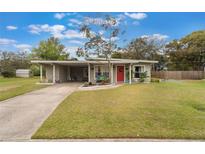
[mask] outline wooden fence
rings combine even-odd
[[[174,79],[178,80],[189,79],[197,80],[198,79],[205,79],[205,72],[203,71],[152,71],[152,77],[164,79]]]

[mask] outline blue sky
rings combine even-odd
[[[61,41],[67,48],[68,52],[70,52],[71,56],[75,57],[75,52],[76,48],[82,46],[86,40],[83,35],[79,31],[79,25],[86,20],[85,18],[93,19],[97,21],[100,21],[104,15],[110,14],[119,20],[119,26],[121,29],[126,31],[124,35],[119,36],[116,41],[121,48],[127,45],[129,41],[137,37],[153,37],[167,41],[170,41],[174,39],[178,39],[194,31],[199,30],[205,30],[205,13],[136,13],[132,12],[126,13],[127,12],[109,13],[75,13],[69,12],[71,13],[0,13],[0,50],[8,50],[12,51],[27,50],[29,51],[33,47],[37,46],[40,40],[44,40],[51,36],[58,37]],[[97,31],[97,28],[92,30]]]

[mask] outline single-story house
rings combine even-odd
[[[40,76],[41,82],[43,79],[42,70],[45,69],[45,74],[46,82],[58,83],[65,82],[73,81],[80,82],[84,81],[94,83],[96,83],[103,79],[107,77],[109,77],[109,73],[108,62],[106,59],[102,58],[87,58],[89,59],[78,61],[67,61],[39,60],[35,60],[31,61],[31,63],[38,64],[40,64]],[[132,82],[136,82],[138,81],[140,77],[140,73],[146,72],[147,76],[146,81],[150,82],[151,76],[151,69],[153,64],[158,62],[157,61],[143,60],[118,59],[111,59],[110,61],[111,69],[110,67],[111,77],[111,83],[121,83],[126,82],[131,84]]]

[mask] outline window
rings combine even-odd
[[[95,77],[96,81],[100,81],[105,80],[109,78],[109,75],[108,66],[102,65],[99,65],[95,66]]]
[[[134,78],[140,78],[140,74],[144,72],[144,66],[134,66]]]

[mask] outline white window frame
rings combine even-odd
[[[94,65],[94,79],[96,82],[96,78],[95,74],[96,72],[95,71],[97,66],[102,66],[106,67],[106,65]],[[108,72],[109,74],[109,71]]]
[[[142,73],[146,72],[145,69],[145,65],[133,65],[133,70],[134,74],[133,72],[133,77],[134,79],[138,79],[140,78],[135,78],[135,67],[143,67],[143,72],[139,72]]]

